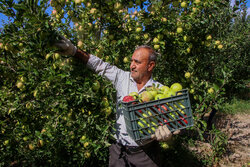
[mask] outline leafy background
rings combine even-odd
[[[223,109],[223,103],[248,82],[249,46],[249,19],[246,12],[246,1],[236,1],[234,6],[230,7],[230,2],[225,0],[187,1],[111,1],[90,0],[74,1],[54,0],[50,2],[46,0],[37,1],[25,0],[18,1],[0,1],[0,12],[11,21],[5,22],[0,34],[0,86],[0,103],[1,111],[0,116],[1,132],[0,136],[1,166],[43,166],[52,165],[63,166],[67,165],[86,166],[108,166],[108,147],[112,137],[111,132],[115,118],[115,91],[110,83],[85,67],[85,65],[72,58],[56,54],[52,44],[60,35],[64,35],[80,48],[89,52],[116,66],[125,70],[129,70],[129,60],[136,46],[146,44],[156,48],[160,55],[154,74],[155,79],[166,85],[178,82],[189,90],[195,122],[194,127],[188,130],[181,140],[186,143],[185,136],[197,140],[202,140],[209,130],[204,115]],[[213,145],[214,153],[209,162],[193,158],[189,166],[208,165],[217,161],[216,157],[221,156],[225,142],[224,135],[215,130],[209,132],[217,137],[216,141],[210,141]],[[163,155],[175,155],[176,159],[172,159],[165,165],[169,165],[184,156],[181,150],[173,152],[171,148],[167,150],[163,149]],[[190,73],[191,77],[185,77],[185,73]],[[177,28],[182,28],[182,32],[177,32]],[[46,12],[52,7],[52,13]]]

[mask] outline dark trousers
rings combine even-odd
[[[114,143],[110,146],[109,151],[110,154],[109,159],[109,167],[160,167],[161,165],[161,159],[160,146],[158,142],[154,141],[142,147],[126,147],[118,143]]]

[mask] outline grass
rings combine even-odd
[[[240,114],[238,113],[246,114],[250,114],[250,100],[248,99],[246,100],[237,98],[233,98],[231,101],[224,104],[223,111],[221,112],[228,114]]]

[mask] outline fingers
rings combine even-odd
[[[161,131],[163,139],[161,139],[165,141],[171,138],[172,137],[172,133],[171,132],[165,124],[163,127],[162,125]]]
[[[65,43],[61,42],[58,42],[54,43],[55,46],[61,49],[64,49],[65,47]]]
[[[156,130],[154,135],[151,135],[151,138],[154,139],[158,140],[159,141],[164,141],[169,139],[169,137],[170,139],[172,135],[171,133],[167,127],[166,125],[164,126],[159,126]]]
[[[64,52],[59,51],[55,51],[55,53],[59,53],[60,55],[64,55]]]
[[[167,125],[163,125],[165,126],[160,126],[155,130],[155,134],[152,134],[151,137],[153,139],[155,139],[159,141],[167,141],[171,139],[173,134],[176,135],[180,133],[180,130],[176,130],[175,132],[171,133],[172,132],[168,129]]]
[[[68,39],[66,38],[62,35],[60,35],[60,39],[61,38],[65,41]]]
[[[159,127],[158,127],[155,132],[156,140],[160,140],[162,138],[159,130]]]
[[[160,141],[165,139],[166,138],[165,134],[166,136],[165,130],[164,132],[163,126],[161,126],[158,128],[158,132],[159,136],[158,134],[158,140],[160,140]]]
[[[151,137],[151,139],[157,139],[155,134],[152,134]]]
[[[172,133],[175,135],[181,134],[180,133],[181,131],[180,130],[176,130],[176,131]]]

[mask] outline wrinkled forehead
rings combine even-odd
[[[150,51],[148,49],[144,48],[140,48],[140,49],[135,50],[132,57],[132,61],[134,59],[141,61],[148,61],[149,59]]]

